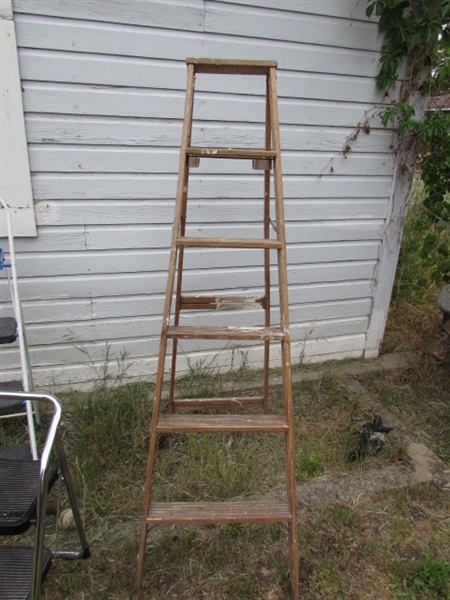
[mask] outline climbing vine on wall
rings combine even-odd
[[[383,36],[377,85],[390,98],[390,105],[380,113],[383,124],[394,128],[398,135],[398,157],[401,170],[416,169],[424,183],[425,193],[420,206],[422,214],[416,225],[422,229],[420,254],[430,269],[435,281],[450,280],[450,104],[446,107],[443,101],[450,92],[450,0],[369,0],[366,13],[370,17],[374,15],[379,16],[379,28]],[[416,114],[417,99],[421,95],[428,97],[427,109],[420,119]],[[410,157],[417,157],[413,166]]]

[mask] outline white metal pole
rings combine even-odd
[[[0,205],[6,211],[8,237],[12,279],[11,293],[14,312],[16,317],[19,340],[19,347],[22,376],[22,384],[25,392],[33,392],[34,390],[30,363],[22,310],[19,293],[16,269],[16,263],[13,234],[11,217],[8,205],[0,197]],[[33,408],[30,402],[26,402],[26,407],[30,446],[33,459],[37,461],[38,457],[33,412]]]

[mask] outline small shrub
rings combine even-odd
[[[393,576],[395,587],[394,594],[398,597],[413,599],[419,597],[429,597],[437,599],[442,598],[450,598],[450,563],[446,560],[442,558],[438,558],[426,551],[424,551],[419,554],[418,562],[408,571],[402,575],[397,574]]]
[[[297,473],[301,475],[305,479],[317,476],[324,475],[324,468],[321,462],[317,451],[313,451],[311,454],[305,455],[301,455],[296,458]]]

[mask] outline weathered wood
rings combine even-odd
[[[340,0],[337,2],[331,2],[328,0],[314,0],[314,3],[309,0],[279,0],[275,0],[277,9],[291,13],[304,13],[326,17],[332,17],[349,18],[349,16],[354,20],[359,20],[366,21],[365,5],[358,0]],[[216,2],[222,2],[228,4],[234,4],[248,8],[249,6],[263,8],[268,7],[268,0],[216,0]]]
[[[167,335],[170,339],[212,339],[235,340],[283,340],[285,335],[279,327],[237,327],[230,326],[226,327],[194,326],[174,326],[168,328]]]
[[[195,503],[181,502],[179,503],[151,503],[147,518],[147,524],[172,524],[179,523],[184,524],[229,523],[246,522],[250,523],[263,522],[288,522],[293,519],[287,503],[283,502],[229,502],[207,503]]]
[[[270,150],[242,148],[229,148],[207,147],[189,147],[186,152],[188,156],[196,157],[215,158],[253,159],[268,159],[273,158],[277,155],[274,151]]]
[[[119,87],[98,88],[74,85],[23,81],[23,86],[26,93],[23,99],[26,111],[33,114],[26,115],[29,141],[35,142],[39,131],[45,140],[57,140],[62,144],[72,142],[77,143],[119,143],[127,145],[156,145],[177,146],[182,124],[177,120],[160,123],[145,119],[172,119],[182,111],[182,99],[180,91],[165,91],[159,94],[153,90],[136,90],[130,87],[125,96]],[[371,106],[365,101],[356,104],[323,100],[319,103],[307,98],[294,97],[280,103],[282,118],[283,150],[312,148],[320,149],[320,134],[324,151],[338,150],[339,142],[349,134],[341,128],[351,128],[371,113]],[[220,114],[222,124],[210,123],[199,142],[212,145],[223,144],[231,126],[236,120],[236,108],[245,126],[235,125],[233,129],[235,145],[240,146],[258,126],[262,101],[258,96],[244,102],[242,97],[218,94],[214,106],[214,114]],[[385,131],[379,128],[379,123],[374,119],[370,119],[371,135],[363,138],[364,144],[357,144],[366,151],[388,152],[392,137]],[[209,121],[213,111],[206,99],[198,117],[199,122]],[[52,136],[52,129],[58,131],[59,137]],[[78,126],[78,139],[75,131]]]
[[[110,227],[119,225],[118,233],[123,226],[135,226],[139,219],[141,227],[157,226],[152,233],[148,232],[149,240],[146,245],[130,246],[137,254],[144,248],[156,248],[154,241],[162,226],[169,227],[169,213],[173,211],[173,205],[167,202],[155,200],[117,200],[112,211],[110,202],[103,200],[83,200],[59,202],[50,200],[36,202],[35,209],[39,225],[66,226],[68,239],[73,231],[73,227],[83,225],[94,228],[100,226]],[[295,242],[302,241],[301,231],[305,222],[314,222],[320,217],[320,222],[338,220],[345,226],[345,221],[379,219],[385,218],[388,206],[387,200],[374,199],[318,200],[289,200],[285,202],[287,220],[301,232],[294,237],[290,236],[290,251]],[[193,203],[190,212],[196,224],[207,223],[219,218],[224,225],[230,223],[254,225],[260,206],[256,207],[256,201],[251,199],[231,199],[225,203],[205,200]],[[62,233],[57,230],[43,230],[45,242],[53,250],[50,238],[55,237],[59,233],[62,240]],[[319,254],[314,262],[321,262],[322,258]],[[108,246],[104,248],[111,253],[115,250]],[[360,254],[356,252],[352,258],[360,258]],[[40,239],[35,239],[36,245],[41,245]],[[258,237],[249,235],[245,231],[245,237]],[[317,241],[318,247],[321,240],[318,235]],[[372,244],[377,244],[377,240],[373,240]],[[163,247],[167,247],[167,239]],[[325,228],[328,223],[322,223]]]
[[[163,323],[161,334],[158,357],[158,365],[155,384],[155,395],[150,432],[150,440],[145,481],[145,486],[141,527],[139,539],[137,564],[135,576],[134,595],[138,595],[141,585],[143,565],[147,533],[146,519],[150,504],[153,481],[153,473],[156,451],[156,434],[161,403],[167,345],[167,329],[169,321],[175,282],[175,271],[178,259],[179,265],[182,269],[182,253],[180,258],[177,252],[176,240],[180,232],[184,230],[184,224],[187,196],[187,185],[189,177],[189,169],[186,159],[186,148],[190,145],[192,129],[192,119],[194,95],[194,70],[192,66],[188,66],[183,128],[181,143],[174,221],[165,300],[163,315]],[[179,296],[181,281],[176,292]]]
[[[221,74],[259,75],[266,75],[269,71],[269,69],[277,66],[277,61],[230,59],[198,58],[190,57],[186,59],[186,64],[193,64],[196,73]]]
[[[200,158],[195,156],[193,156],[189,158],[188,164],[189,168],[198,168],[200,165]]]
[[[156,139],[148,140],[154,147],[123,147],[106,143],[112,139],[104,139],[104,145],[98,137],[95,145],[74,139],[71,145],[40,143],[31,145],[29,149],[32,170],[41,172],[50,171],[64,173],[115,173],[121,170],[128,173],[161,173],[174,174],[177,168],[178,150],[174,148],[161,147],[156,144]],[[393,164],[385,154],[375,155],[367,153],[354,153],[348,158],[327,152],[323,153],[304,151],[288,151],[283,154],[283,165],[286,175],[295,173],[305,175],[321,173],[329,176],[332,167],[334,175],[357,175],[363,172],[367,175],[388,176],[392,174]],[[202,161],[201,168],[203,174],[232,175],[249,175],[251,165],[246,161],[222,161]],[[271,166],[271,160],[256,159],[257,165]],[[98,124],[92,124],[91,137],[102,133],[97,129]],[[202,157],[190,157],[191,168],[194,160]],[[162,129],[156,134],[159,138]]]
[[[116,56],[96,57],[88,57],[83,53],[68,52],[64,53],[48,53],[32,49],[20,49],[21,76],[29,81],[56,82],[62,84],[118,86],[129,88],[142,88],[177,91],[182,90],[183,66],[181,62],[173,61],[155,61],[151,59],[136,59],[132,57],[122,57],[119,63]],[[288,98],[319,98],[330,101],[363,102],[384,103],[384,94],[378,91],[371,78],[331,75],[313,72],[294,72],[280,73],[280,82],[283,86],[283,95]],[[239,81],[224,82],[222,77],[213,78],[211,83],[198,85],[199,91],[238,94],[243,89]],[[255,80],[252,85],[246,86],[249,96],[262,96],[260,83]]]
[[[279,249],[281,244],[276,240],[240,238],[215,238],[186,237],[177,239],[177,245],[181,246],[200,247],[211,247],[234,248],[258,248]]]
[[[211,398],[199,398],[177,399],[173,399],[174,408],[175,412],[202,411],[233,410],[245,410],[249,408],[262,407],[264,399],[262,396],[250,396],[246,397]]]
[[[269,159],[257,159],[252,161],[252,168],[255,170],[270,171],[272,168],[272,161]]]
[[[243,433],[256,432],[279,433],[288,431],[288,426],[285,415],[271,415],[267,414],[249,415],[192,415],[164,414],[159,417],[157,428],[158,433]]]
[[[228,296],[219,295],[213,296],[181,296],[180,307],[181,310],[210,310],[208,309],[219,310],[248,309],[253,309],[258,306],[264,308],[265,304],[265,297],[232,295]]]
[[[221,34],[225,37],[233,37],[238,40],[246,37],[252,40],[281,40],[293,43],[298,42],[328,46],[332,46],[332,50],[343,46],[342,33],[336,26],[336,19],[330,19],[328,15],[337,13],[348,18],[342,19],[346,34],[345,44],[347,48],[366,49],[372,51],[377,49],[379,42],[377,23],[373,21],[356,22],[352,20],[352,12],[345,12],[349,3],[344,3],[339,11],[335,8],[323,10],[316,12],[326,15],[321,18],[314,14],[306,15],[301,18],[294,18],[292,13],[273,10],[237,10],[235,6],[220,6],[215,3],[191,2],[184,0],[182,5],[168,2],[156,2],[149,11],[145,3],[136,3],[130,11],[130,0],[117,0],[113,2],[93,4],[91,0],[79,0],[76,4],[56,2],[52,0],[14,0],[14,11],[70,19],[122,24],[134,24],[140,27],[175,29],[175,40],[179,41],[180,32],[204,32]],[[307,0],[311,8],[307,12],[315,13],[314,4]],[[240,51],[236,56],[244,56],[244,47]],[[273,4],[270,8],[277,8],[277,0]],[[185,56],[180,49],[180,60]],[[334,53],[327,50],[331,57]],[[199,45],[199,50],[205,47]],[[272,51],[272,56],[278,55]]]
[[[56,173],[47,174],[39,173],[33,177],[33,185],[35,200],[96,199],[122,200],[130,198],[135,199],[172,199],[176,179],[173,175],[141,174],[83,174],[83,178],[77,173],[66,174]],[[298,199],[302,197],[311,199],[328,198],[348,200],[350,198],[385,198],[389,196],[391,185],[389,177],[350,177],[346,176],[334,177],[331,173],[322,177],[311,177],[291,176],[286,178],[286,198]],[[224,178],[200,174],[196,172],[190,179],[190,199],[211,199],[224,200]],[[247,176],[228,176],[227,190],[232,199],[255,199],[260,193],[260,176],[251,173]]]
[[[96,26],[96,35],[92,37],[92,26],[90,22],[79,19],[74,23],[69,19],[55,19],[51,17],[42,17],[38,19],[30,15],[15,13],[15,23],[19,44],[33,48],[105,54],[116,54],[119,48],[121,56],[146,57],[184,61],[185,57],[198,55],[206,50],[202,38],[183,31],[177,31],[177,35],[167,35],[167,29],[114,25],[104,22],[101,27]],[[252,54],[262,58],[276,56],[283,69],[330,73],[368,77],[375,77],[377,73],[377,61],[373,59],[373,52],[334,46],[332,53],[327,47],[302,43],[300,47],[302,61],[298,60],[297,53],[288,45],[273,40],[254,38],[251,44]],[[250,47],[245,39],[233,36],[215,38],[210,36],[208,40],[208,52],[212,57],[222,52],[226,56],[244,56]],[[336,3],[327,2],[326,14],[329,16]],[[353,11],[341,11],[347,20]],[[292,7],[296,7],[298,0],[294,4],[291,0],[287,0]],[[278,9],[281,0],[276,0]],[[310,0],[305,1],[312,7]],[[261,1],[267,6],[266,0]],[[339,5],[345,3],[340,0]],[[349,0],[354,4],[355,0]]]

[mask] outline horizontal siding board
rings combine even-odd
[[[120,356],[124,349],[129,350],[128,356],[131,358],[141,356],[154,355],[157,351],[160,339],[134,339],[131,344],[129,340],[127,345],[124,340],[115,338],[112,331],[107,340],[100,340],[95,343],[88,343],[82,344],[82,340],[73,339],[71,343],[63,344],[54,344],[46,346],[36,345],[30,345],[30,360],[34,369],[51,366],[54,368],[72,364],[99,362],[99,366],[104,363],[107,344],[113,356]],[[9,349],[3,355],[3,365],[4,370],[13,368],[17,362],[16,354]],[[93,379],[98,378],[94,370],[91,374]],[[82,345],[84,352],[76,347]],[[68,379],[63,376],[63,381]],[[89,368],[93,369],[94,365]]]
[[[164,61],[130,57],[113,57],[102,55],[90,55],[75,53],[26,49],[21,48],[19,52],[20,70],[23,78],[30,81],[54,82],[155,89],[184,90],[186,85],[186,66],[184,62]],[[280,70],[277,76],[278,91],[280,98],[295,98],[299,97],[326,100],[358,102],[382,102],[384,94],[377,90],[374,79],[352,76],[284,71]],[[264,95],[264,82],[253,77],[231,76],[229,82],[219,77],[199,75],[196,81],[196,90],[207,92],[238,94],[245,90],[245,95]],[[262,110],[261,119],[265,118]]]
[[[64,18],[83,19],[90,21],[100,21],[135,24],[141,26],[157,27],[159,26],[170,29],[184,29],[190,31],[204,31],[204,21],[203,0],[184,0],[172,3],[170,0],[145,2],[137,0],[110,0],[106,3],[89,0],[78,0],[75,4],[68,0],[13,0],[14,13],[29,13],[50,16],[56,16]]]
[[[21,278],[33,278],[58,276],[95,275],[121,273],[145,273],[156,269],[165,273],[168,266],[169,255],[168,250],[160,250],[140,251],[133,250],[126,252],[63,252],[45,255],[21,255],[17,265]],[[288,261],[291,266],[332,262],[355,261],[375,260],[378,255],[378,244],[374,242],[360,243],[318,244],[308,244],[288,247]],[[227,265],[227,267],[263,267],[263,252],[256,250],[237,250],[217,249],[208,253],[200,250],[185,252],[185,269],[210,269],[212,265]],[[275,256],[271,262],[276,263]]]
[[[293,322],[302,322],[313,319],[340,318],[354,316],[368,316],[370,312],[370,298],[356,298],[358,299],[335,302],[321,302],[298,305],[290,305],[290,317]],[[94,301],[92,308],[94,317],[100,319],[128,317],[132,317],[138,314],[145,316],[160,315],[164,300],[163,296],[152,297],[106,298],[101,298]]]
[[[263,8],[271,6],[280,11],[296,12],[317,15],[337,17],[347,19],[355,19],[366,20],[365,14],[366,4],[358,0],[313,0],[271,0],[233,0],[214,0],[214,2]]]
[[[173,198],[176,187],[176,176],[156,175],[110,174],[84,174],[80,177],[76,174],[44,174],[38,173],[32,179],[35,200],[92,199],[155,199]],[[324,198],[328,197],[348,199],[353,198],[389,198],[392,183],[389,177],[335,177],[328,175],[320,178],[312,177],[285,176],[283,185],[285,198]],[[189,186],[191,199],[254,198],[261,194],[261,176],[255,175],[228,178],[225,191],[223,178],[219,176],[199,176],[191,173]]]
[[[43,345],[33,345],[31,352],[31,362],[37,368],[51,365],[56,367],[78,363],[89,364],[92,370],[97,361],[97,366],[105,366],[105,357],[107,350],[110,356],[116,358],[126,353],[128,359],[153,356],[157,355],[159,344],[159,335],[154,337],[147,337],[141,336],[132,340],[115,336],[108,337],[107,339],[79,340],[67,330],[66,343]],[[231,357],[230,344],[219,340],[208,341],[204,340],[202,345],[198,340],[183,340],[181,346],[189,353],[209,352],[209,356],[211,360],[211,350],[226,349]],[[301,363],[301,344],[307,347],[310,342],[316,341],[322,345],[323,353],[327,354],[336,351],[336,341],[333,345],[333,338],[320,337],[315,340],[305,335],[299,335],[298,339],[293,341],[293,348],[298,348],[299,353],[293,353],[293,364]],[[13,368],[17,351],[8,348],[3,354],[3,366],[4,370]],[[249,352],[254,348],[261,351],[261,346],[243,343],[238,345]],[[355,337],[353,335],[343,335],[346,339]],[[341,347],[342,350],[348,345],[344,342]],[[274,352],[277,352],[277,345],[274,343]],[[295,341],[301,342],[296,346]],[[352,340],[351,345],[357,342]],[[195,353],[192,360],[195,362]],[[96,375],[94,370],[92,377]],[[114,365],[110,365],[113,370]]]
[[[58,252],[70,250],[76,251],[85,250],[111,250],[112,245],[117,250],[135,250],[150,248],[168,249],[171,232],[171,227],[132,226],[127,225],[120,227],[109,226],[103,227],[90,226],[87,231],[79,234],[72,235],[63,228],[41,228],[40,237],[35,241],[35,245],[30,244],[24,239],[20,241],[20,250],[26,252]],[[286,223],[287,239],[289,244],[319,244],[329,242],[345,243],[349,242],[372,241],[378,244],[380,236],[384,226],[384,222],[379,220],[350,222],[328,221],[326,228],[321,221],[313,222],[304,222],[300,228],[297,224]],[[260,232],[260,227],[236,226],[229,229],[214,227],[208,227],[209,231],[214,238],[220,233],[225,233],[230,237],[237,235],[245,237],[257,237]],[[205,232],[198,228],[193,233],[200,235]]]
[[[150,289],[154,293],[164,293],[168,274],[164,272],[134,273],[119,273],[91,276],[87,275],[43,277],[38,279],[30,278],[21,278],[21,290],[24,300],[44,300],[49,297],[58,298],[82,299],[86,297],[133,295],[147,293]],[[195,292],[224,291],[228,288],[245,290],[264,285],[261,269],[245,268],[231,268],[220,270],[209,270],[186,271],[183,278],[183,288],[185,292]],[[374,261],[357,261],[346,263],[333,263],[291,266],[288,271],[290,285],[340,281],[369,280],[373,277],[375,266]]]
[[[25,110],[30,113],[94,116],[102,117],[101,121],[112,127],[122,124],[134,128],[140,125],[145,126],[147,121],[134,121],[129,118],[164,119],[182,118],[184,103],[184,91],[104,87],[46,82],[23,81],[24,93],[23,97]],[[375,114],[374,106],[368,101],[364,103],[328,101],[322,99],[314,101],[305,98],[280,99],[279,104],[281,125],[301,123],[311,125],[354,128],[357,123]],[[249,123],[262,123],[259,119],[264,100],[255,96],[251,99],[230,95],[211,94],[196,92],[195,108],[196,112],[195,119],[202,122],[220,119],[220,121],[236,121],[237,113],[242,122],[238,126],[248,128]],[[181,135],[181,122],[173,124],[178,128],[177,139],[174,144],[179,146]],[[106,116],[122,118],[112,122]],[[379,120],[373,120],[373,124],[380,128]],[[170,127],[172,123],[166,121],[165,126]],[[84,120],[78,120],[80,127]],[[73,136],[74,144],[78,137]],[[62,124],[66,121],[61,119]]]
[[[30,143],[41,143],[80,144],[170,147],[179,148],[181,133],[181,122],[162,121],[146,121],[139,119],[134,121],[86,118],[63,117],[33,117],[29,115],[26,120],[28,138]],[[349,145],[351,150],[360,153],[392,153],[393,138],[389,131],[373,131],[369,134],[360,134],[356,140],[349,142],[349,138],[355,134],[355,128],[317,127],[307,125],[281,126],[280,133],[284,152],[289,151],[321,151],[339,154]],[[260,147],[262,143],[263,130],[245,124],[225,125],[207,123],[199,130],[194,130],[193,143],[200,146],[226,146],[229,141],[233,147]]]
[[[305,243],[336,242],[363,241],[371,240],[378,241],[384,227],[384,220],[358,221],[353,222],[329,221],[325,228],[321,221],[303,223],[301,228],[296,224],[287,223],[286,228],[287,241],[292,244]],[[106,250],[111,248],[112,239],[116,249],[147,248],[167,248],[171,230],[170,226],[152,227],[145,226],[103,227],[89,227],[87,232],[86,247],[91,250]],[[218,237],[222,234],[226,237],[258,237],[260,233],[260,226],[256,227],[235,226],[231,228],[209,226],[208,233],[213,237]],[[201,236],[205,231],[201,228],[193,228],[192,235]]]
[[[329,360],[334,360],[346,358],[357,358],[361,356],[364,346],[366,336],[362,335],[354,335],[342,336],[331,338],[325,338],[314,340],[307,340],[298,344],[293,344],[292,351],[293,363],[294,365],[298,360],[298,364],[320,361],[320,356],[325,357]]]
[[[92,35],[92,24],[82,21],[38,17],[27,15],[18,15],[15,22],[18,40],[21,47],[33,49],[48,49],[58,51],[152,58],[163,60],[184,61],[187,56],[211,56],[219,58],[231,58],[254,57],[260,60],[277,60],[280,69],[309,72],[322,72],[364,77],[375,77],[378,71],[377,55],[373,52],[356,49],[334,48],[332,52],[323,46],[301,43],[295,44],[289,41],[278,41],[242,38],[234,36],[222,36],[125,25],[121,26],[97,22],[95,29],[95,36]],[[302,61],[298,60],[297,52],[301,53]]]
[[[381,43],[376,22],[358,22],[350,19],[340,20],[327,16],[323,17],[292,12],[286,13],[282,11],[261,9],[239,6],[238,10],[233,6],[207,1],[205,13],[205,31],[230,35],[269,39],[277,39],[316,44],[324,46],[331,46],[375,50],[379,49]],[[239,17],[235,19],[238,11]]]
[[[105,355],[107,344],[103,342],[85,343],[84,348],[90,362],[86,366],[86,354],[82,353],[74,347],[56,346],[34,348],[32,358],[34,365],[38,367],[35,379],[38,384],[45,386],[50,382],[54,385],[66,386],[78,382],[95,381],[105,364]],[[345,358],[358,358],[364,352],[365,334],[357,334],[334,337],[314,339],[304,339],[292,342],[292,361],[294,365],[303,363],[323,361],[325,356],[328,360],[337,360]],[[149,352],[153,349],[153,343],[158,343],[158,340],[133,340],[133,345],[127,348],[122,341],[108,341],[110,356],[120,357],[126,349],[129,353],[123,362],[127,377],[151,378],[155,372],[157,358]],[[261,368],[263,351],[261,345],[246,349],[247,365]],[[216,364],[222,364],[226,370],[230,368],[232,357],[232,350],[226,350],[215,354],[217,358]],[[191,363],[204,358],[211,359],[210,351],[205,349],[190,356]],[[275,367],[280,365],[279,351],[275,347],[271,355],[271,362]],[[180,356],[180,370],[188,370],[185,357]],[[14,370],[13,361],[7,361],[12,373],[20,376],[19,372]],[[111,363],[111,372],[114,372],[115,364]]]
[[[180,152],[176,149],[152,148],[95,147],[48,145],[38,145],[32,144],[29,148],[30,163],[32,172],[119,173],[177,173]],[[283,152],[283,169],[286,174],[308,175],[329,174],[332,168],[335,175],[358,175],[363,172],[367,175],[388,176],[393,174],[393,161],[390,155],[373,155],[352,153],[348,156],[321,153],[287,152]],[[251,160],[223,160],[203,158],[195,173],[220,174],[246,174],[253,173]]]
[[[37,202],[35,207],[37,221],[41,226],[96,225],[133,225],[139,222],[143,225],[171,224],[173,217],[173,203],[168,201],[116,201],[112,207],[108,200],[85,200],[61,201],[45,200]],[[296,222],[300,228],[303,221],[323,220],[382,219],[386,216],[387,200],[381,199],[329,199],[286,200],[285,205],[285,220]],[[262,199],[248,200],[229,200],[225,205],[209,201],[198,202],[192,201],[189,208],[190,217],[197,223],[210,223],[217,219],[220,211],[220,219],[223,223],[234,222],[241,223],[259,221],[262,217]],[[170,244],[170,234],[167,234],[167,244]]]
[[[42,253],[42,257],[53,252],[58,252],[62,250],[69,251],[83,251],[86,247],[86,235],[84,226],[51,227],[40,228],[38,232],[38,237],[33,239],[20,238],[16,241],[15,246],[17,254],[16,259],[20,262],[21,252]],[[4,251],[8,253],[8,244],[5,242],[3,246]],[[21,276],[20,269],[17,276]]]
[[[111,321],[103,320],[98,320],[94,322],[80,322],[64,324],[58,326],[54,324],[29,327],[27,332],[30,344],[42,346],[60,344],[64,340],[69,345],[79,346],[81,340],[83,344],[100,340],[108,341],[111,331],[115,331],[115,340],[123,339],[129,346],[133,344],[133,339],[142,337],[157,338],[161,330],[161,319],[157,317],[147,318],[140,317],[138,318],[123,318]],[[367,329],[368,321],[367,317],[350,317],[342,319],[335,319],[298,323],[291,328],[291,335],[293,340],[333,336],[338,335],[362,333]],[[233,325],[242,326],[249,323],[249,314],[245,316],[241,313],[233,316],[222,313],[220,321],[225,326]],[[183,324],[192,325],[197,325],[204,322],[204,317],[196,316],[192,316],[182,320]],[[256,325],[261,324],[265,318],[261,317],[250,321]],[[197,348],[201,349],[202,345],[198,343]]]
[[[362,23],[352,21],[351,17],[343,22],[343,30],[339,29],[340,21],[330,16],[318,17],[305,14],[300,15],[293,12],[285,13],[281,11],[242,6],[237,7],[211,1],[191,3],[152,2],[149,7],[147,3],[127,0],[111,0],[106,4],[84,0],[80,0],[74,5],[67,1],[63,2],[55,0],[14,0],[14,11],[67,18],[110,22],[188,31],[204,31],[213,33],[275,40],[300,41],[327,46],[348,47],[377,50],[380,42],[376,23],[366,21]],[[276,7],[275,3],[269,6]]]
[[[360,358],[364,351],[365,335],[354,335],[352,336],[341,336],[324,340],[309,340],[292,344],[293,364],[311,363],[323,361],[325,355],[328,360],[341,360],[345,358]],[[42,367],[36,375],[35,379],[37,384],[45,387],[47,381],[51,381],[55,389],[66,388],[68,380],[75,389],[86,389],[86,382],[94,382],[98,378],[93,368],[84,364],[66,364],[63,369],[56,370],[52,367]],[[126,371],[127,378],[151,378],[156,369],[156,359],[148,356],[125,359],[124,364]],[[263,352],[262,347],[256,347],[247,354],[248,363],[249,367],[261,368]],[[231,352],[226,350],[218,356],[218,363],[223,353],[225,356],[222,361],[226,370],[230,368]],[[189,366],[185,358],[181,356],[179,361],[180,373],[189,373]],[[211,357],[208,352],[199,353],[191,356],[191,361],[202,361]],[[279,353],[273,352],[271,365],[276,366],[281,365]],[[102,363],[101,358],[96,366],[101,367]]]
[[[108,298],[102,297],[91,300],[93,301],[64,299],[60,300],[23,302],[23,310],[26,323],[41,324],[57,324],[100,319],[117,319],[140,316],[154,316],[160,319],[162,308],[164,304],[164,295],[148,295]],[[293,322],[304,322],[312,319],[317,320],[362,316],[370,315],[371,301],[370,297],[321,302],[319,295],[316,302],[296,305],[291,302],[290,309],[290,317]],[[274,311],[276,308],[276,299],[274,299]],[[12,308],[7,314],[12,314]]]
[[[95,317],[92,308],[92,304],[89,299],[75,300],[67,299],[62,301],[48,300],[41,301],[23,302],[22,305],[25,323],[39,324],[40,323],[67,323],[69,322],[90,320]]]

